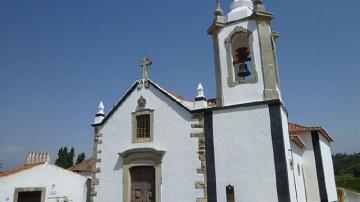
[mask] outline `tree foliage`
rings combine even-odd
[[[68,147],[61,147],[58,152],[58,159],[56,159],[55,163],[56,165],[66,169],[72,167],[74,164],[75,149],[72,147],[69,152],[67,148]]]
[[[84,152],[80,153],[77,157],[76,164],[78,164],[84,161],[86,157]]]
[[[345,154],[337,153],[339,154],[333,155],[334,171],[336,175],[340,175],[349,174],[353,175],[355,177],[360,177],[360,153],[348,154],[343,153]]]

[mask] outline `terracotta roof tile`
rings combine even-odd
[[[92,170],[92,166],[95,164],[95,160],[92,159],[94,158],[90,158],[90,159],[85,160],[79,164],[75,165],[72,167],[67,170],[70,170],[74,172],[90,171]]]
[[[324,129],[323,128],[318,126],[314,127],[310,127],[304,126],[297,124],[289,123],[289,125],[288,126],[290,135],[299,134],[308,132],[317,131],[330,142],[333,142],[334,140],[332,136]]]
[[[43,164],[45,163],[37,163],[35,164],[26,164],[16,168],[10,169],[6,171],[0,173],[0,177],[10,176],[11,175],[27,170]]]
[[[305,144],[299,135],[290,135],[290,137],[291,141],[292,141],[298,146],[303,149],[304,148],[307,146]]]

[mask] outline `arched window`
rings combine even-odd
[[[256,83],[258,79],[254,61],[252,45],[253,38],[252,37],[252,33],[245,29],[241,27],[236,27],[226,40],[225,42],[225,46],[227,50],[228,74],[228,82],[230,87],[234,87],[236,85],[241,84]]]

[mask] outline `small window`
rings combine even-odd
[[[137,127],[136,128],[136,137],[137,139],[144,138],[150,138],[150,114],[143,114],[145,115],[140,115],[136,116]]]
[[[229,184],[230,185],[226,186],[226,194],[227,202],[235,202],[234,190],[234,186],[233,186]]]
[[[141,109],[132,113],[132,118],[133,132],[132,137],[133,143],[137,143],[152,142],[153,140],[153,124],[154,110],[146,109]]]

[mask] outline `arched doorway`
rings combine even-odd
[[[155,202],[156,197],[155,194],[156,194],[155,189],[155,168],[152,166],[136,166],[131,168],[130,167],[131,187],[131,202]]]

